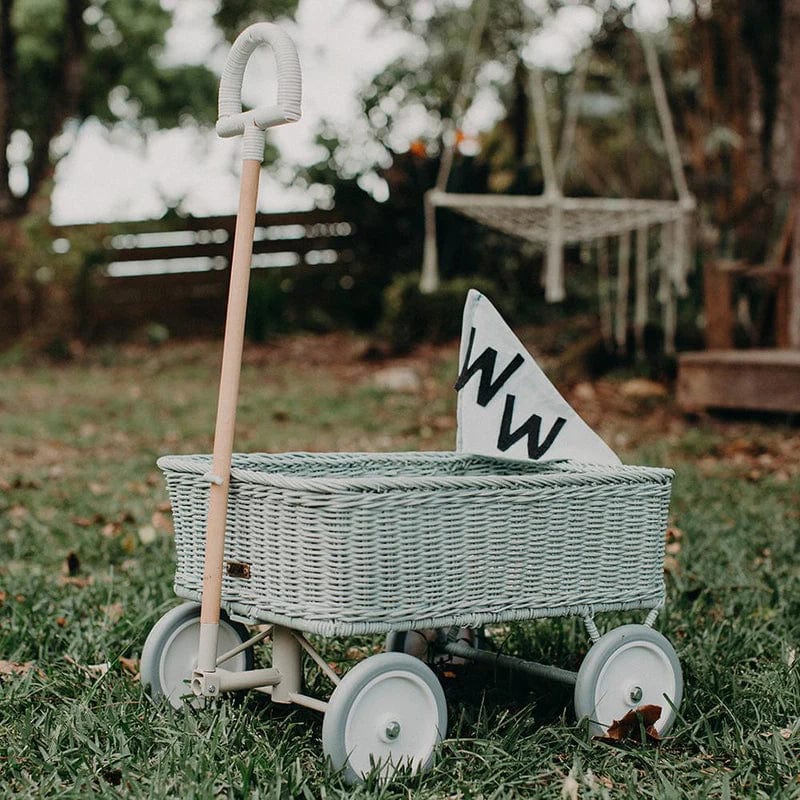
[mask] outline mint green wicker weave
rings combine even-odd
[[[325,635],[376,633],[421,627],[472,626],[493,622],[552,616],[591,615],[602,611],[660,607],[664,601],[663,549],[672,478],[671,470],[633,466],[594,466],[562,461],[543,464],[445,452],[323,453],[234,454],[224,560],[249,577],[224,576],[223,606],[236,615]],[[177,555],[175,589],[180,598],[201,599],[210,456],[164,456],[157,462],[165,474],[173,506]]]

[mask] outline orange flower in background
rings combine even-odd
[[[423,158],[427,156],[427,149],[425,143],[421,140],[415,140],[409,145],[409,150],[415,157]]]
[[[456,145],[460,145],[463,142],[470,138],[462,130],[458,129],[455,132],[455,141]]]

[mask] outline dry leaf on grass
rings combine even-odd
[[[79,588],[85,588],[92,585],[94,582],[94,576],[69,576],[61,575],[58,582],[62,586],[70,585]]]
[[[172,520],[161,511],[157,511],[152,514],[151,521],[152,527],[157,531],[161,531],[169,535],[174,535],[174,530]]]
[[[580,787],[579,783],[572,775],[568,775],[562,780],[561,795],[562,800],[578,800]]]
[[[620,387],[621,394],[626,397],[636,399],[646,399],[658,397],[663,397],[667,395],[667,390],[664,385],[644,378],[633,378],[622,383]]]
[[[633,741],[642,742],[642,729],[644,729],[645,740],[652,743],[660,742],[660,736],[654,726],[655,722],[661,717],[662,707],[655,705],[645,705],[630,711],[619,720],[614,720],[604,736],[593,737],[602,741],[611,742]]]
[[[68,655],[64,655],[64,660],[73,665],[86,676],[92,679],[103,677],[109,670],[111,666],[109,662],[87,665],[81,664],[75,659]]]
[[[140,676],[139,671],[139,659],[136,658],[120,657],[119,661],[122,667],[124,673],[130,676],[135,680],[139,680]]]
[[[17,662],[5,660],[0,660],[0,679],[8,676],[17,675],[25,675],[33,669],[33,662]]]
[[[101,531],[102,535],[107,538],[113,538],[117,536],[121,531],[122,527],[120,523],[116,522],[109,522],[104,525]]]
[[[96,524],[105,523],[105,516],[99,512],[87,517],[75,516],[71,517],[72,522],[80,527],[90,527]]]
[[[124,612],[124,606],[118,602],[107,605],[101,606],[101,610],[106,618],[113,624],[120,620]]]
[[[679,563],[675,557],[671,555],[667,555],[664,560],[664,572],[671,575],[679,575],[681,570]]]

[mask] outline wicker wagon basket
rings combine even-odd
[[[660,606],[664,601],[663,548],[672,477],[671,470],[633,466],[593,466],[564,461],[542,464],[444,452],[371,454],[333,453],[236,454],[233,459],[225,548],[224,607],[237,615],[326,635],[343,635],[526,619]],[[210,456],[165,456],[158,461],[166,476],[174,511],[177,554],[176,594],[197,601],[201,596]]]

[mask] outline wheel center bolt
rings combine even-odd
[[[640,702],[643,696],[643,692],[642,688],[638,686],[634,686],[630,691],[629,695],[631,702],[636,703]]]
[[[401,731],[401,727],[399,721],[393,720],[386,724],[385,733],[386,739],[392,740],[396,740],[399,736]]]

